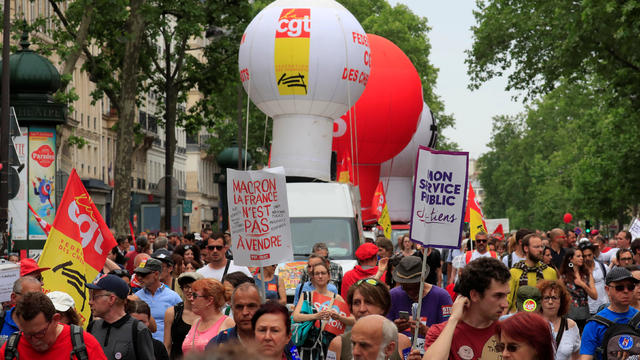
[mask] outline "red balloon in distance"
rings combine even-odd
[[[563,221],[568,224],[569,223],[572,221],[572,214],[570,213],[565,213],[563,217]]]
[[[365,90],[353,107],[347,113],[334,122],[333,151],[349,151],[351,147],[350,137],[357,137],[357,154],[351,158],[359,164],[379,164],[390,159],[404,149],[416,131],[423,105],[423,97],[420,76],[408,57],[392,42],[380,36],[368,34],[369,43],[371,51],[371,64],[370,75]],[[355,119],[356,130],[352,135],[349,129]]]

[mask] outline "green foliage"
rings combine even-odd
[[[85,139],[74,135],[70,135],[67,139],[67,142],[69,146],[75,146],[79,149],[81,149],[89,142]]]

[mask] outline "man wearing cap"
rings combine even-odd
[[[542,245],[542,240],[536,233],[532,233],[525,236],[522,240],[522,245],[526,259],[515,263],[510,270],[511,275],[510,286],[510,292],[508,297],[509,305],[509,312],[515,311],[515,296],[519,287],[527,285],[535,287],[540,280],[557,280],[557,274],[556,270],[541,262],[544,249]]]
[[[96,283],[87,283],[86,285],[90,290],[90,299],[89,304],[94,316],[100,318],[91,322],[87,329],[98,341],[102,347],[105,354],[109,359],[134,359],[138,360],[145,359],[154,360],[153,346],[149,329],[141,322],[131,317],[125,310],[125,303],[129,289],[125,281],[114,275],[104,275]]]
[[[176,283],[175,279],[172,274],[174,265],[171,257],[171,253],[167,249],[161,248],[154,252],[151,256],[153,258],[161,261],[162,265],[162,269],[160,273],[160,281],[165,284],[171,289],[180,295],[182,294],[176,290],[180,287]]]
[[[419,337],[418,346],[422,349],[427,329],[430,325],[441,323],[447,320],[450,314],[452,302],[451,298],[447,291],[439,287],[426,282],[424,283],[423,294],[419,295],[422,269],[422,262],[420,258],[415,256],[404,256],[394,269],[393,276],[396,283],[401,285],[390,290],[391,306],[387,314],[387,318],[395,323],[399,331],[408,336],[413,336],[415,326],[419,326]],[[412,316],[413,309],[421,299],[422,304],[419,317],[417,322]],[[425,280],[430,268],[427,264],[425,271]],[[409,318],[400,315],[401,311],[409,314]]]
[[[20,277],[29,276],[36,278],[42,283],[43,281],[42,272],[51,269],[47,267],[46,268],[42,268],[38,266],[34,259],[29,258],[25,258],[19,262],[20,266]]]
[[[341,289],[341,296],[346,299],[347,292],[351,286],[360,279],[373,277],[384,282],[383,275],[386,270],[386,262],[384,268],[380,269],[377,265],[377,261],[378,247],[372,243],[364,243],[358,247],[355,254],[358,260],[358,264],[351,270],[345,273],[342,280]]]
[[[136,277],[143,287],[135,293],[132,300],[139,299],[146,302],[150,308],[152,317],[156,320],[157,330],[152,334],[153,338],[159,341],[163,341],[164,333],[164,318],[165,312],[168,308],[181,302],[182,300],[178,294],[160,281],[160,273],[162,270],[162,261],[150,257],[146,262],[134,270]]]
[[[639,311],[629,305],[631,304],[635,287],[639,281],[633,277],[630,271],[622,267],[615,267],[608,272],[605,279],[606,284],[605,289],[609,295],[610,305],[595,315],[599,316],[614,323],[623,324],[628,323]],[[592,318],[587,323],[583,331],[580,352],[580,360],[602,359],[602,354],[597,354],[596,349],[601,346],[608,327]]]
[[[14,306],[6,311],[2,314],[4,322],[1,329],[0,336],[9,336],[19,330],[17,323],[17,318],[15,312],[15,305],[21,300],[26,293],[33,292],[42,292],[41,282],[37,279],[31,276],[25,276],[19,278],[14,282],[12,292],[10,296],[10,301]]]

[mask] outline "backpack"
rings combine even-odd
[[[73,360],[75,355],[75,360],[88,360],[88,355],[86,346],[84,340],[83,331],[83,327],[72,324],[70,326],[70,334],[72,342],[72,350],[70,353],[70,359]],[[17,350],[19,340],[21,336],[21,332],[18,331],[12,334],[7,341],[5,351],[5,360],[19,359],[19,354]]]
[[[628,323],[618,324],[599,315],[594,316],[588,321],[594,321],[607,327],[600,346],[596,349],[596,353],[599,354],[601,359],[608,360],[619,359],[619,353],[625,352],[628,356],[635,355],[640,355],[640,313],[636,313]]]

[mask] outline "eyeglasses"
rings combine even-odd
[[[180,286],[181,290],[184,292],[191,292],[192,290],[191,285],[186,285],[184,286]]]
[[[636,285],[632,283],[631,284],[621,285],[617,285],[613,287],[617,292],[621,292],[624,291],[625,287],[628,291],[632,291],[635,289]]]
[[[193,291],[190,295],[189,293],[189,297],[193,299],[194,300],[200,297],[200,298],[204,298],[208,297],[204,295],[200,295],[194,292]]]
[[[47,330],[48,330],[51,323],[51,321],[49,321],[44,329],[40,331],[33,333],[28,333],[23,331],[22,333],[25,337],[30,338],[34,338],[39,339],[43,338],[46,334]]]
[[[518,350],[521,346],[520,344],[512,343],[505,344],[503,343],[497,343],[495,347],[496,351],[500,353],[504,352],[505,348],[509,353],[514,353],[518,351]]]
[[[207,249],[211,251],[215,250],[220,251],[225,247],[222,245],[208,245],[207,248]]]
[[[560,298],[556,296],[545,296],[547,297],[543,297],[543,301],[555,301],[553,302],[560,300]]]
[[[362,283],[366,283],[375,286],[384,286],[384,284],[378,280],[374,278],[367,278],[365,279],[361,279],[356,282],[356,286],[360,286]]]
[[[486,239],[476,239],[475,241],[478,243],[486,243],[489,241]]]

